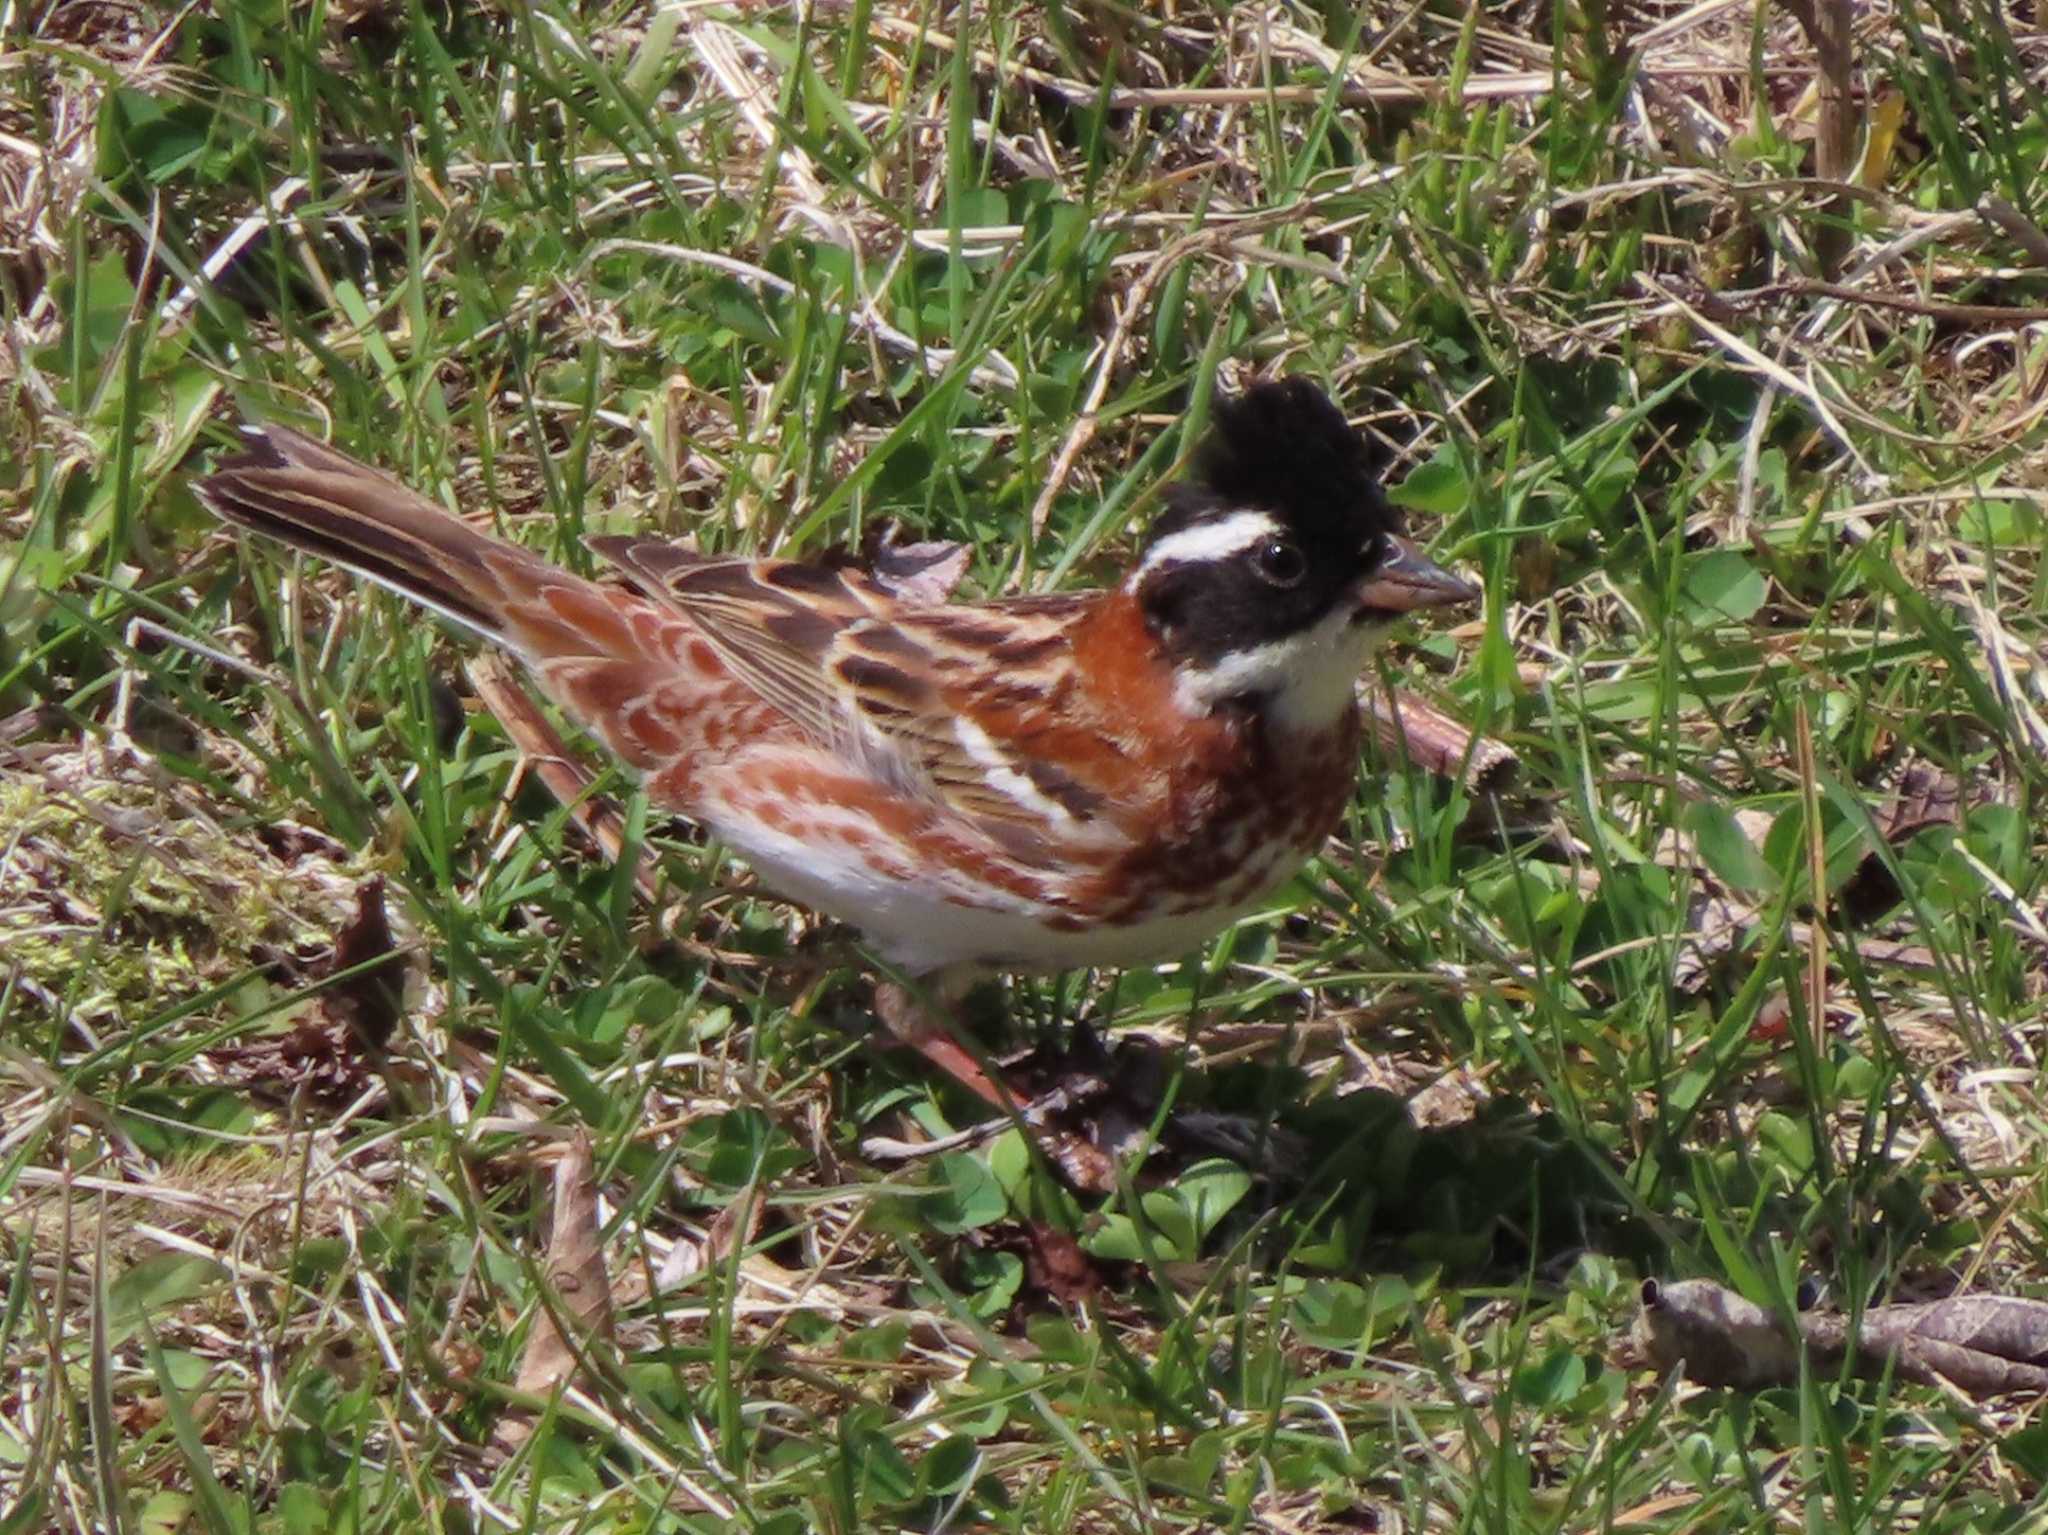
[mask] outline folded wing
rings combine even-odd
[[[1070,631],[1083,610],[1081,601],[1037,598],[965,608],[910,603],[864,572],[783,561],[712,558],[654,540],[608,537],[590,542],[644,592],[687,615],[741,681],[812,735],[892,786],[925,796],[1016,855],[1036,860],[1053,845],[1113,848],[1127,841],[1102,794],[1055,765],[1057,757],[1031,748],[1034,739],[1061,729],[1072,683]]]

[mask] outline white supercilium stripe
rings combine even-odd
[[[1148,573],[1169,564],[1210,562],[1227,558],[1283,531],[1274,517],[1264,511],[1244,510],[1168,534],[1149,549],[1128,583],[1134,588]]]

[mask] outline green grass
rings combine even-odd
[[[749,9],[296,7],[232,0],[173,13],[26,7],[0,14],[0,1209],[0,1530],[973,1529],[2022,1529],[2039,1523],[2048,1452],[2025,1407],[1819,1376],[1750,1398],[1660,1382],[1620,1353],[1641,1277],[1704,1274],[1782,1308],[1808,1273],[1844,1302],[2043,1285],[2044,634],[2041,266],[1979,203],[2002,198],[2038,234],[2048,166],[2041,41],[1989,8],[1913,1],[1858,24],[1859,112],[1898,119],[1850,200],[1808,185],[1810,52],[1789,16],[1722,11],[1636,49],[1680,9],[1200,8]],[[1415,531],[1486,583],[1484,618],[1407,637],[1385,672],[1520,754],[1512,791],[1492,797],[1374,756],[1345,830],[1278,909],[1176,968],[1013,984],[1009,1036],[1152,1041],[1168,1101],[1117,1197],[1080,1202],[1033,1169],[1014,1133],[901,1164],[868,1145],[963,1129],[973,1109],[906,1059],[869,1047],[861,970],[722,854],[606,776],[666,882],[657,908],[589,847],[470,695],[459,641],[399,602],[216,529],[187,489],[244,415],[298,421],[572,563],[590,531],[658,530],[714,548],[855,549],[884,524],[972,545],[971,593],[1085,584],[1117,568],[1212,391],[1256,368],[1315,374],[1386,441]],[[543,1146],[588,1130],[620,1318],[520,1448],[495,1439],[550,1289]],[[374,875],[388,876],[410,992],[383,1061],[323,1056],[323,958]],[[1083,1303],[1048,1283],[1034,1222],[1091,1249],[1106,1288]],[[1172,1142],[1184,1110],[1231,1112],[1256,1132],[1234,1150]]]

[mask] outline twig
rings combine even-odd
[[[1842,183],[1850,181],[1855,171],[1857,128],[1852,99],[1853,51],[1853,0],[1784,0],[1816,50],[1819,105],[1816,169],[1821,180]],[[1813,246],[1823,274],[1834,276],[1848,247],[1847,201],[1838,194],[1823,205]]]
[[[1407,690],[1362,686],[1359,698],[1369,731],[1382,749],[1403,755],[1419,767],[1444,777],[1460,779],[1469,788],[1489,792],[1499,789],[1519,770],[1519,758],[1512,748],[1497,739],[1484,737]]]
[[[1858,305],[1896,310],[1963,325],[2018,325],[2048,322],[2048,306],[2009,306],[1955,303],[1863,289],[1837,282],[1812,279],[1791,279],[1750,289],[1717,291],[1714,296],[1718,301],[1739,306],[1756,305],[1780,296],[1822,297]]]
[[[2033,265],[2048,266],[2048,233],[2009,202],[1993,196],[1987,196],[1978,203],[1976,212],[1987,222],[2003,233],[2024,251]]]

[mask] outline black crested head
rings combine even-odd
[[[1172,512],[1252,507],[1274,510],[1306,530],[1324,522],[1348,534],[1368,525],[1376,532],[1400,532],[1399,518],[1385,500],[1378,481],[1385,459],[1321,388],[1304,376],[1256,382],[1239,394],[1217,400],[1208,433],[1192,460],[1190,479],[1166,492]]]
[[[1380,488],[1375,451],[1322,390],[1304,377],[1258,383],[1216,403],[1211,430],[1192,460],[1190,477],[1166,490],[1167,509],[1153,525],[1131,587],[1154,630],[1177,658],[1205,662],[1311,630],[1341,608],[1356,611],[1355,593],[1386,555],[1401,522]]]

